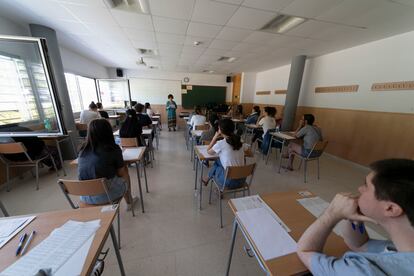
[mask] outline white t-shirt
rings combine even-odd
[[[276,128],[276,122],[275,118],[267,116],[265,116],[259,121],[258,125],[262,126],[263,130],[263,138],[269,129],[273,129]]]
[[[88,110],[83,110],[80,115],[80,123],[83,124],[89,124],[92,120],[101,118],[101,117],[99,113],[100,112]]]
[[[153,116],[154,112],[152,109],[148,108],[147,110],[146,108],[146,114],[151,117]]]
[[[229,144],[227,143],[225,139],[221,140],[216,142],[216,143],[212,148],[213,151],[218,154],[219,158],[224,169],[225,169],[229,166],[243,166],[245,165],[244,158],[244,150],[248,147],[244,144],[239,150],[233,150],[233,147]]]
[[[196,114],[192,116],[190,121],[190,125],[191,125],[193,130],[195,130],[195,126],[202,125],[206,122],[206,117],[202,115],[200,115]]]

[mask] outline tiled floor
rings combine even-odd
[[[125,206],[121,206],[121,230],[122,248],[121,252],[127,275],[143,275],[147,276],[158,275],[224,275],[229,248],[232,226],[232,215],[226,203],[224,205],[224,229],[219,229],[218,205],[216,200],[209,206],[205,196],[203,202],[204,210],[198,211],[194,189],[194,172],[185,146],[182,132],[170,132],[162,131],[159,149],[156,153],[154,168],[147,169],[150,193],[144,195],[146,213],[142,214],[138,203],[135,217],[125,211]],[[321,161],[321,180],[316,179],[316,164],[310,164],[308,183],[303,184],[303,171],[285,172],[278,174],[275,168],[275,160],[271,160],[267,166],[257,154],[258,165],[252,187],[252,194],[286,190],[299,187],[307,189],[330,201],[335,193],[342,191],[354,191],[363,181],[368,169],[325,155]],[[56,182],[56,174],[42,170],[40,190],[36,192],[34,180],[28,172],[23,179],[14,179],[12,189],[8,194],[4,189],[0,193],[0,198],[12,215],[16,215],[70,208]],[[230,275],[264,275],[254,258],[249,258],[243,251],[243,238],[238,234]],[[113,251],[111,249],[104,275],[119,275],[119,271]],[[69,172],[68,179],[74,179],[77,171],[66,164]],[[133,182],[133,189],[136,188],[136,177],[135,168],[129,168]]]

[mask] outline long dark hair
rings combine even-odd
[[[119,148],[115,143],[111,125],[109,123],[106,119],[95,119],[90,122],[88,126],[87,134],[85,143],[83,144],[80,153],[80,157],[84,152],[89,151],[96,152],[97,148],[101,148],[108,151],[114,150]]]
[[[219,128],[222,134],[223,134],[229,137],[227,139],[226,137],[226,142],[232,146],[234,151],[235,150],[239,150],[242,146],[242,144],[240,136],[236,135],[234,132],[235,126],[232,120],[230,119],[223,119],[219,121]]]
[[[253,109],[258,115],[259,117],[261,112],[261,111],[259,106],[254,106]]]
[[[128,109],[126,112],[126,118],[122,125],[120,129],[120,137],[130,137],[131,133],[136,133],[137,129],[139,128],[139,124],[137,114],[135,110],[133,109]]]
[[[218,130],[219,118],[217,114],[215,113],[214,113],[210,115],[209,119],[209,123],[210,123],[214,130],[214,132],[217,132]]]

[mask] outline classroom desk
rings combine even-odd
[[[56,211],[37,214],[35,219],[27,225],[24,230],[27,234],[35,230],[36,234],[29,247],[29,251],[46,238],[47,238],[54,229],[60,227],[69,220],[82,221],[87,221],[100,219],[100,227],[96,233],[83,267],[81,275],[90,275],[98,257],[110,233],[111,237],[121,273],[121,275],[125,275],[122,259],[120,254],[116,236],[113,228],[112,223],[116,215],[116,210],[101,212],[103,206],[93,207],[60,211]],[[20,234],[16,234],[0,251],[0,271],[2,271],[16,261],[20,258],[15,256],[16,249],[19,242]]]
[[[288,234],[297,242],[306,229],[315,221],[315,217],[303,207],[295,200],[305,197],[312,197],[316,195],[302,196],[298,194],[299,190],[285,192],[277,192],[268,194],[260,195],[263,200],[282,220],[291,230]],[[249,245],[260,265],[267,275],[295,275],[307,272],[306,268],[295,253],[268,260],[264,260],[246,229],[239,220],[235,217],[233,227],[229,258],[227,265],[226,276],[229,275],[230,268],[237,230],[240,229],[246,241]],[[324,253],[334,256],[342,256],[348,249],[342,238],[331,232],[324,247]],[[231,199],[228,204],[235,216],[237,211]]]
[[[122,148],[122,153],[125,166],[126,165],[132,164],[136,164],[137,177],[138,181],[138,185],[140,196],[140,197],[142,212],[145,213],[143,197],[142,190],[141,179],[139,169],[139,165],[142,164],[143,166],[144,176],[146,188],[146,192],[148,193],[148,187],[146,171],[145,164],[143,164],[143,161],[146,147],[133,147],[131,148]],[[71,160],[70,164],[76,166],[78,165],[78,159],[76,159],[72,161]]]
[[[188,112],[182,112],[180,113],[179,114],[180,119],[181,118],[188,117],[190,113]]]
[[[54,142],[58,151],[59,158],[61,163],[63,172],[65,177],[67,174],[65,169],[64,164],[63,158],[60,146],[61,143],[66,141],[70,141],[71,144],[75,155],[76,157],[77,153],[77,152],[74,144],[70,136],[71,135],[63,135],[59,136],[39,136],[39,138],[43,140],[47,143],[47,141],[49,141]]]
[[[110,116],[106,119],[113,120],[118,120],[122,117],[119,115],[108,115]]]
[[[270,134],[272,135],[270,144],[271,145],[273,141],[282,144],[281,153],[282,155],[285,145],[290,141],[298,139],[292,135],[294,134],[291,132],[274,132]],[[280,174],[282,163],[282,161],[283,159],[281,155],[279,162],[278,174],[279,172]]]
[[[154,132],[154,135],[156,139],[156,147],[158,151],[159,143],[159,132],[157,128],[159,123],[159,121],[152,121],[152,128]]]
[[[194,147],[196,143],[197,139],[197,138],[201,137],[201,136],[204,131],[205,130],[191,130],[191,141],[190,158],[190,162],[193,161],[194,153]],[[193,168],[194,170],[194,165]]]
[[[246,138],[247,134],[253,134],[254,130],[256,129],[261,130],[262,128],[262,127],[255,124],[245,124],[245,127],[243,135],[246,141]]]

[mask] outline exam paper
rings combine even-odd
[[[236,215],[239,221],[247,231],[264,260],[268,260],[296,252],[297,244],[293,239],[281,226],[265,208],[256,208],[237,212]]]
[[[329,205],[329,203],[319,197],[310,197],[312,198],[307,198],[297,199],[298,202],[314,216],[319,217]],[[370,238],[383,240],[386,238],[379,234],[371,228],[367,226],[365,228]],[[342,229],[347,226],[344,224],[347,223],[343,220],[337,224],[334,228],[333,230],[337,235],[342,237]]]
[[[206,158],[214,158],[219,156],[216,155],[212,155],[207,152],[207,150],[208,146],[206,145],[204,146],[197,146],[198,151]]]
[[[64,265],[78,249],[82,247],[99,228],[100,224],[100,220],[96,220],[87,222],[79,222],[69,220],[65,224],[51,232],[49,236],[25,255],[0,273],[0,276],[13,276],[17,275],[22,276],[31,276],[36,274],[39,270],[48,268],[52,269],[52,274],[55,274],[63,264]]]
[[[8,218],[4,218],[0,219],[0,249],[22,229],[32,221],[35,217],[36,216],[26,216],[28,217]]]

